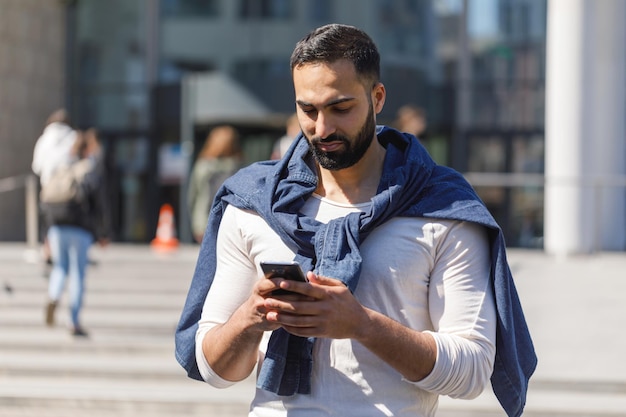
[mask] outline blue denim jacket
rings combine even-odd
[[[416,138],[387,127],[378,127],[378,139],[387,149],[379,190],[369,210],[333,220],[325,225],[298,213],[316,187],[317,177],[304,137],[296,140],[283,160],[258,162],[243,169],[226,181],[216,196],[188,295],[176,333],[176,357],[191,378],[201,380],[195,357],[195,335],[205,298],[213,280],[216,264],[216,236],[224,210],[228,204],[257,212],[295,253],[304,270],[314,270],[319,274],[340,279],[353,291],[357,287],[361,264],[359,245],[376,226],[395,216],[432,218],[469,221],[485,226],[488,230],[491,252],[491,278],[497,310],[496,355],[491,381],[494,393],[509,416],[520,416],[525,405],[528,382],[537,365],[537,358],[506,258],[504,238],[498,225],[468,183],[455,170],[435,164]],[[257,383],[258,387],[281,395],[310,394],[313,339],[294,336],[279,328],[272,333]]]

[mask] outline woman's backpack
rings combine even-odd
[[[95,166],[94,161],[88,158],[84,158],[70,164],[63,165],[56,169],[48,181],[42,188],[40,194],[40,200],[42,208],[47,219],[50,224],[72,224],[76,222],[88,203],[90,189],[88,178],[93,171]]]

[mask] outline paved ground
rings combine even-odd
[[[173,357],[173,333],[193,270],[197,253],[197,246],[185,246],[168,255],[154,253],[147,245],[113,245],[105,249],[94,248],[91,256],[98,264],[90,267],[84,321],[91,334],[90,339],[74,341],[62,324],[52,329],[43,326],[43,306],[46,295],[46,281],[36,255],[23,245],[0,243],[0,408],[0,417],[214,416],[226,417],[245,416],[253,385],[251,380],[226,390],[216,390],[187,378]],[[557,259],[537,251],[510,250],[509,259],[541,362],[531,383],[525,415],[531,417],[565,416],[588,417],[626,416],[626,337],[623,332],[626,315],[626,253],[610,253]],[[471,402],[441,398],[439,417],[488,417],[505,415],[488,389],[481,397]],[[58,314],[61,322],[66,315],[65,299]]]

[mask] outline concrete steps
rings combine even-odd
[[[196,247],[185,247],[170,256],[156,255],[147,247],[121,247],[91,250],[97,265],[89,267],[83,321],[90,334],[89,338],[73,338],[66,329],[67,299],[62,300],[57,311],[57,327],[47,328],[43,322],[48,280],[42,275],[43,265],[25,262],[21,253],[9,253],[0,245],[0,284],[7,284],[12,291],[0,293],[0,417],[143,416],[167,417],[182,416],[242,416],[247,414],[249,401],[254,389],[252,380],[230,390],[217,390],[205,384],[189,379],[174,358],[174,332],[195,265]]]
[[[251,379],[225,390],[219,390],[188,378],[175,360],[173,335],[194,269],[198,248],[184,245],[175,253],[167,255],[153,253],[148,246],[114,245],[105,249],[93,248],[92,255],[98,264],[89,268],[83,323],[90,333],[89,339],[73,339],[64,325],[67,307],[65,298],[58,309],[58,327],[47,328],[43,321],[48,282],[42,275],[43,265],[30,262],[33,258],[22,245],[0,243],[0,417],[117,417],[121,416],[162,417],[225,417],[246,416],[255,385]],[[626,314],[624,274],[626,263],[625,254],[606,254],[562,260],[551,258],[540,252],[511,251],[509,257],[541,362],[530,386],[525,417],[620,417],[626,415],[626,362],[622,360],[626,339],[620,331]],[[441,397],[438,417],[500,417],[505,415],[488,387],[478,399],[469,401]]]

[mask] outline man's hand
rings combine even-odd
[[[307,272],[308,283],[303,283],[285,280],[279,282],[279,287],[294,293],[294,295],[278,296],[270,296],[265,299],[264,305],[267,310],[266,317],[268,322],[277,323],[290,333],[301,337],[322,337],[339,339],[348,338],[358,339],[360,328],[367,319],[367,314],[364,308],[341,281]]]
[[[254,286],[252,292],[248,298],[233,314],[229,320],[238,326],[242,332],[246,332],[261,333],[265,331],[271,331],[280,327],[280,324],[266,319],[267,314],[272,310],[266,306],[266,299],[272,296],[272,291],[276,289],[276,286],[272,280],[266,279],[260,279]]]

